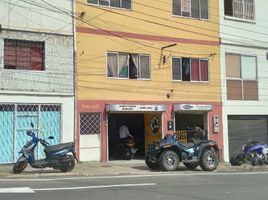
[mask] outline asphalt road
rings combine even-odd
[[[108,177],[69,177],[37,179],[0,179],[0,200],[63,200],[139,200],[171,200],[221,200],[234,199],[238,200],[267,199],[267,187],[268,172],[244,173],[211,173],[201,172],[197,173],[196,172],[185,174],[164,174],[160,173],[155,175],[112,176]]]

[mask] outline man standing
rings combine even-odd
[[[126,125],[122,125],[119,130],[119,133],[120,139],[125,139],[128,137],[134,138],[133,137],[130,133],[128,127]]]

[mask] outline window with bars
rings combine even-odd
[[[193,18],[198,19],[208,19],[208,9],[209,5],[208,4],[208,0],[173,0],[172,5],[173,11],[173,15],[174,15]]]
[[[40,42],[30,41],[21,40],[5,39],[4,42],[4,69],[10,69],[31,70],[37,70],[41,71],[44,70],[44,50],[45,46],[44,42]]]
[[[110,77],[116,78],[131,79],[150,79],[150,57],[149,55],[141,54],[125,53],[119,52],[108,52],[107,55],[107,76]]]
[[[129,0],[87,0],[87,3],[92,4],[104,6],[113,7],[120,8],[131,9],[131,2],[133,1]]]
[[[80,135],[85,135],[100,134],[101,132],[101,113],[80,113]]]
[[[253,20],[255,19],[254,6],[254,0],[225,0],[224,3],[224,8],[225,16],[228,16],[236,18],[249,20]]]
[[[257,58],[254,56],[248,56],[237,54],[226,54],[225,57],[226,72],[227,90],[227,99],[230,100],[258,100],[258,90],[257,67]]]
[[[172,60],[172,79],[176,81],[182,81],[201,82],[205,82],[209,81],[208,77],[208,60],[206,59],[193,58],[189,58],[173,57]]]

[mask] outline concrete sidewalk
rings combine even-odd
[[[151,170],[145,165],[144,160],[132,160],[130,161],[111,161],[106,163],[102,162],[96,162],[76,163],[76,165],[72,172],[67,173],[63,173],[58,170],[54,170],[49,168],[45,169],[32,169],[29,164],[24,172],[20,174],[13,174],[12,169],[13,165],[0,165],[0,178],[11,178],[40,177],[69,176],[98,176],[121,175],[150,175],[162,173],[189,173],[181,163],[178,170],[174,172],[164,172],[157,170]],[[230,166],[230,163],[221,162],[216,170],[211,173],[228,172],[268,172],[268,166],[262,166],[254,167],[245,163],[241,166]],[[199,167],[194,172],[204,172]]]

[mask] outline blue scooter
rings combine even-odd
[[[33,138],[25,144],[19,153],[22,154],[14,165],[13,168],[13,172],[17,174],[22,172],[26,167],[28,163],[34,168],[44,168],[49,167],[55,169],[59,169],[63,172],[70,172],[75,166],[75,159],[77,160],[75,152],[75,145],[73,142],[65,143],[54,145],[49,145],[46,139],[38,138],[32,130],[28,130],[26,133],[29,136]],[[44,150],[46,158],[37,160],[35,160],[34,150],[39,142],[45,147]],[[49,136],[48,139],[54,139],[54,136]],[[32,123],[31,124],[32,129],[34,127]]]

